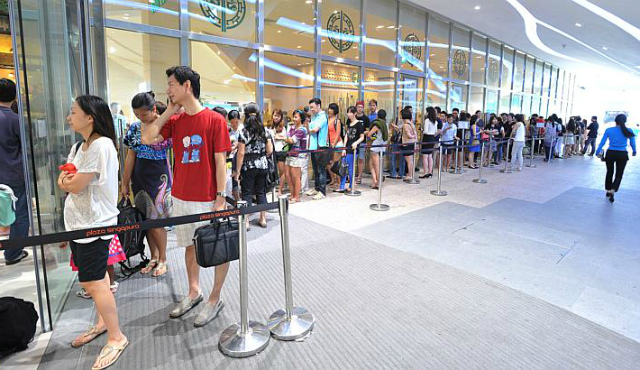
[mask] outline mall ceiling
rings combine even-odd
[[[581,72],[594,71],[594,67],[607,67],[640,75],[640,0],[411,0],[412,2],[531,54],[551,62],[565,69]]]

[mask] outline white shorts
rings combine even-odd
[[[211,212],[213,209],[214,201],[206,202],[184,201],[172,196],[173,204],[172,217],[176,217]],[[193,239],[195,231],[198,227],[206,225],[210,223],[208,220],[204,222],[200,222],[180,225],[176,225],[175,229],[177,238],[177,247],[183,247],[193,245]]]
[[[293,167],[303,168],[307,162],[307,158],[305,157],[292,157],[290,156],[286,158],[286,165]]]

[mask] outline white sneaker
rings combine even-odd
[[[305,194],[308,196],[315,196],[318,192],[314,189],[312,189],[308,191]]]
[[[316,194],[311,198],[314,200],[321,200],[325,198],[325,195],[320,192],[316,192],[318,193]]]

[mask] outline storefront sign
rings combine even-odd
[[[421,60],[422,51],[422,47],[419,45],[421,42],[418,36],[412,33],[406,36],[405,40],[405,44],[402,49],[409,55],[415,59],[405,58],[406,61],[413,66],[415,66],[415,62]]]
[[[458,77],[464,77],[466,73],[467,69],[468,62],[467,61],[467,57],[465,52],[461,50],[459,50],[455,52],[452,62],[453,70],[457,76]]]
[[[245,0],[200,0],[200,5],[202,12],[209,20],[213,25],[219,28],[224,32],[237,27],[243,22],[246,14],[246,5]]]
[[[167,0],[153,0],[155,1],[151,2],[152,13],[154,13],[157,11],[166,4]]]
[[[326,28],[328,33],[328,38],[332,46],[341,53],[350,49],[353,45],[353,41],[348,36],[355,36],[355,29],[352,21],[347,14],[340,10],[332,13],[328,20]]]

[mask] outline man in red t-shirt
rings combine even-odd
[[[154,122],[148,125],[141,123],[141,142],[146,145],[158,143],[172,137],[175,156],[174,177],[172,191],[173,210],[172,216],[180,216],[222,210],[225,206],[225,198],[224,194],[227,176],[226,169],[226,154],[232,148],[225,118],[199,104],[200,88],[200,75],[185,65],[167,69],[168,85],[167,92],[170,102],[165,112]],[[196,229],[207,222],[175,226],[178,247],[186,247],[185,255],[189,284],[189,293],[170,313],[170,318],[179,318],[204,300],[199,284],[199,269],[192,240]],[[224,305],[220,295],[229,267],[228,263],[216,267],[214,287],[207,302],[196,318],[194,325],[200,327],[205,325],[217,317]]]

